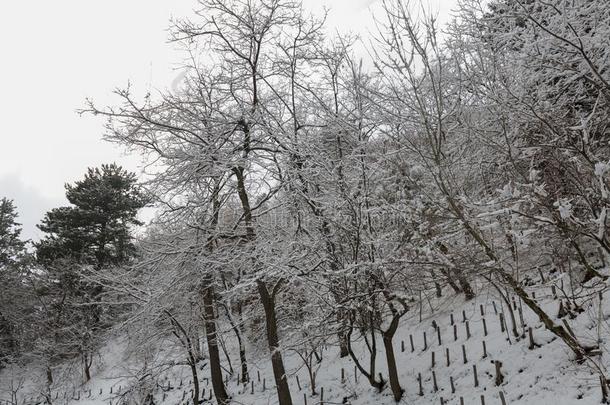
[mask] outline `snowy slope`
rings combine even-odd
[[[432,300],[421,311],[414,308],[412,318],[404,320],[394,340],[400,379],[405,394],[401,404],[461,404],[482,404],[482,395],[486,404],[501,404],[500,393],[504,395],[507,404],[542,404],[564,405],[601,403],[601,393],[598,375],[588,363],[579,364],[574,361],[566,346],[545,329],[530,310],[523,305],[523,326],[519,314],[520,302],[516,300],[515,316],[520,335],[517,339],[510,332],[511,323],[506,306],[492,291],[479,294],[476,300],[466,302],[453,296]],[[388,386],[381,394],[373,389],[362,375],[357,375],[350,358],[339,358],[337,347],[328,347],[317,373],[317,395],[311,395],[307,374],[296,355],[285,354],[294,404],[317,404],[321,402],[320,392],[323,387],[325,404],[348,403],[355,405],[394,403]],[[128,365],[121,354],[122,344],[116,340],[107,347],[93,380],[84,386],[67,388],[67,383],[53,391],[54,404],[76,404],[99,405],[118,404],[121,396],[134,381],[122,378]],[[261,353],[260,359],[250,359],[250,374],[254,383],[243,386],[237,382],[237,375],[227,376],[227,387],[237,404],[277,404],[270,364]],[[566,318],[580,341],[591,344],[597,340],[597,333],[601,332],[603,355],[595,358],[607,366],[606,343],[609,331],[606,318],[610,311],[610,297],[602,301],[601,312],[598,299],[591,300],[588,308],[575,319]],[[188,366],[174,366],[155,389],[155,403],[184,404],[189,402],[192,386]],[[558,314],[559,304],[548,285],[540,284],[529,289],[552,315]],[[199,376],[206,404],[215,402],[209,398],[211,386],[204,361]],[[26,403],[36,403],[40,399],[30,380],[21,394]],[[378,340],[377,370],[387,379],[383,346]],[[504,380],[500,386],[495,385],[495,361],[500,361]],[[527,331],[531,327],[536,347],[531,350]],[[500,314],[503,314],[510,331],[501,331]],[[418,375],[422,378],[422,396],[419,391]],[[232,351],[233,362],[237,365],[237,351]],[[478,384],[475,388],[474,366],[476,366]],[[598,332],[597,319],[602,319],[602,326]],[[355,342],[354,347],[362,349],[362,342]],[[487,329],[487,337],[484,332],[483,318]],[[488,353],[484,357],[483,341]],[[6,385],[7,376],[4,371],[3,378]],[[451,389],[451,378],[456,392]],[[462,357],[465,349],[466,363]]]

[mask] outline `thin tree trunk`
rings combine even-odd
[[[242,383],[247,383],[249,380],[249,375],[246,354],[245,346],[242,338],[240,329],[233,319],[229,306],[224,303],[221,304],[225,310],[229,322],[238,342],[239,352],[240,365],[241,369],[241,377]],[[241,320],[241,302],[238,305],[238,314]]]
[[[403,395],[404,391],[400,385],[399,381],[393,344],[393,338],[397,329],[400,316],[394,316],[390,326],[387,330],[383,332],[383,340],[386,356],[390,385],[395,401],[399,402]]]
[[[270,293],[265,282],[261,280],[256,280],[257,288],[264,308],[266,321],[266,331],[269,349],[271,354],[271,360],[279,403],[279,405],[292,405],[292,400],[279,343],[279,339],[277,329],[277,321],[275,307],[275,297],[281,281],[278,282]]]
[[[208,351],[210,363],[210,373],[215,396],[220,405],[229,404],[229,399],[223,382],[216,327],[216,317],[214,305],[214,289],[210,278],[208,277],[204,281],[205,285],[203,286],[202,295],[204,307],[205,329],[208,346]]]

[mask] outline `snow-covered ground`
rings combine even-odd
[[[504,395],[507,404],[567,405],[576,404],[596,404],[601,402],[601,392],[598,375],[589,363],[577,363],[565,345],[547,331],[528,308],[522,306],[524,323],[522,327],[518,309],[514,311],[520,337],[515,338],[510,331],[511,323],[506,306],[492,290],[483,290],[475,300],[465,302],[446,291],[444,297],[428,301],[421,310],[413,308],[411,318],[405,318],[394,340],[400,380],[405,393],[401,404],[461,404],[482,404],[501,404],[500,392]],[[312,396],[306,371],[297,355],[286,352],[285,359],[294,404],[319,404],[324,390],[323,404],[349,403],[355,405],[394,403],[389,387],[379,394],[362,375],[356,375],[353,362],[348,358],[339,358],[338,347],[328,346],[317,372],[317,395]],[[118,404],[121,395],[134,379],[127,379],[129,365],[123,353],[125,346],[119,338],[105,346],[92,380],[83,386],[75,386],[68,382],[58,384],[52,395],[54,404],[76,404],[99,405]],[[227,377],[227,388],[236,404],[277,404],[271,367],[263,352],[257,358],[250,358],[250,374],[254,383],[243,386],[237,382],[237,374]],[[610,296],[603,300],[601,308],[597,297],[590,300],[585,310],[574,319],[565,318],[581,342],[593,345],[601,335],[602,355],[594,358],[599,364],[608,365],[606,341],[610,333],[606,319],[610,311]],[[183,365],[169,368],[155,390],[155,404],[184,404],[190,401],[192,386],[189,368]],[[558,322],[559,300],[554,298],[549,284],[540,283],[527,289]],[[23,379],[23,387],[19,393],[22,403],[36,403],[40,400],[36,390],[37,381],[32,372]],[[200,372],[200,389],[204,391],[205,403],[215,403],[209,399],[211,387],[206,366]],[[379,338],[378,343],[377,370],[387,379],[383,346]],[[7,369],[2,372],[2,387],[6,387],[15,379],[15,373]],[[495,361],[500,361],[504,381],[497,387],[495,381]],[[531,327],[537,348],[531,349],[527,330]],[[504,314],[509,331],[501,332],[500,313]],[[237,352],[230,345],[234,366],[238,364]],[[421,374],[423,393],[420,397],[418,378]],[[362,341],[354,345],[364,355]],[[7,391],[3,388],[1,399],[8,400]],[[474,381],[474,365],[477,371],[478,387]],[[485,337],[483,318],[488,332]],[[467,337],[466,324],[472,336]],[[411,347],[410,336],[413,340],[414,351]],[[424,332],[427,346],[424,351]],[[465,349],[466,363],[462,356]],[[451,378],[455,389],[452,393]],[[297,375],[301,388],[297,387]],[[521,306],[516,299],[517,309]],[[484,342],[487,356],[483,351]]]

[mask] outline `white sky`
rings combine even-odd
[[[65,204],[64,184],[81,178],[87,168],[105,163],[116,162],[131,170],[138,171],[138,158],[126,156],[116,147],[101,140],[103,129],[101,121],[90,116],[79,116],[75,111],[84,106],[85,97],[89,97],[102,106],[112,102],[111,91],[117,87],[123,87],[129,79],[139,89],[167,89],[179,73],[174,68],[181,56],[167,42],[167,28],[171,17],[187,16],[196,4],[196,0],[19,0],[0,2],[0,196],[14,199],[19,210],[24,238],[37,238],[41,235],[35,226],[49,209]],[[305,6],[319,11],[323,6],[330,7],[329,28],[345,32],[365,33],[373,28],[371,12],[378,0],[302,0]],[[428,0],[433,10],[438,10],[442,21],[446,21],[457,0]]]

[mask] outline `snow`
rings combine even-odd
[[[500,391],[504,394],[508,404],[567,405],[600,403],[601,395],[598,376],[588,363],[580,364],[574,361],[567,347],[546,330],[527,307],[523,306],[524,328],[515,309],[515,317],[520,335],[517,339],[509,332],[502,332],[499,318],[494,309],[504,314],[510,332],[511,324],[506,306],[493,291],[482,289],[475,300],[468,302],[446,290],[443,297],[425,302],[419,320],[419,308],[411,309],[410,318],[404,319],[394,341],[400,380],[406,394],[400,403],[424,405],[445,403],[458,405],[461,396],[466,404],[480,404],[482,394],[486,404],[500,404]],[[55,404],[76,404],[101,405],[116,404],[121,392],[135,381],[125,377],[129,362],[125,357],[126,340],[119,337],[109,341],[95,369],[92,381],[79,387],[71,387],[69,382],[54,387]],[[394,404],[389,387],[380,393],[373,389],[362,375],[355,375],[354,365],[349,358],[340,358],[337,346],[328,346],[317,373],[318,394],[323,387],[325,404],[343,403],[345,397],[352,405],[379,404]],[[237,382],[237,375],[229,377],[227,388],[236,404],[277,404],[271,368],[267,353],[250,350],[250,374],[254,383],[244,386]],[[590,300],[584,312],[567,321],[583,343],[591,344],[598,340],[597,320],[602,318],[603,355],[595,360],[606,366],[609,307],[610,297],[599,306],[599,300]],[[155,391],[155,404],[183,404],[189,401],[191,387],[190,372],[187,366],[181,365],[169,369]],[[320,403],[320,395],[312,397],[307,373],[298,356],[285,349],[284,354],[294,404],[315,404]],[[533,292],[545,310],[556,318],[560,301],[553,297],[547,275],[546,282],[527,288],[531,296]],[[377,370],[387,379],[383,346],[379,338],[378,343]],[[495,360],[501,361],[505,381],[499,388],[494,384]],[[20,394],[22,398],[37,397],[35,387],[39,380],[31,379]],[[200,372],[201,386],[205,391],[206,402],[211,389],[207,366]],[[526,330],[532,327],[537,348],[530,350]],[[238,364],[236,343],[227,340],[234,364]],[[418,372],[422,377],[424,396],[418,396]],[[356,352],[364,356],[363,343],[356,341],[354,347]],[[477,367],[479,386],[474,388],[473,364]],[[10,380],[7,369],[2,372],[3,387]],[[454,328],[451,324],[452,313],[459,336],[454,340]],[[434,392],[432,378],[434,370],[439,390]],[[433,325],[434,320],[441,331],[441,344]],[[467,364],[462,359],[462,344],[467,351]],[[472,336],[467,339],[464,313]],[[450,376],[454,381],[456,393],[450,391]],[[427,349],[423,350],[423,333],[427,336]],[[413,337],[415,350],[411,352],[409,335]],[[488,335],[484,337],[483,318],[487,324]],[[488,356],[483,358],[483,340],[486,345]],[[446,349],[450,353],[450,366],[446,364]],[[435,352],[435,367],[431,365],[432,352]],[[296,379],[298,375],[302,390],[298,389]],[[341,368],[345,374],[345,380],[341,382]],[[400,350],[403,341],[405,352]],[[559,276],[553,282],[560,283]],[[263,391],[263,378],[266,386]]]

